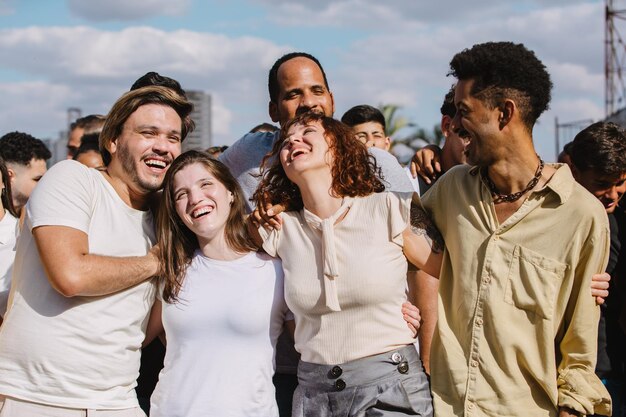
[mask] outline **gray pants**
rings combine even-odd
[[[400,349],[338,365],[319,365],[301,361],[298,367],[298,375],[299,385],[294,394],[292,417],[379,417],[414,415],[431,417],[433,413],[429,383],[418,354],[413,344]]]

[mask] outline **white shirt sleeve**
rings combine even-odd
[[[29,224],[32,228],[45,225],[68,226],[88,233],[93,204],[94,186],[92,175],[88,168],[76,161],[69,160],[57,163],[44,175],[30,197],[26,207]]]

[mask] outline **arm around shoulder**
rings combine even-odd
[[[113,293],[133,286],[157,274],[159,266],[159,262],[153,247],[145,256],[123,257],[100,256],[89,253],[88,238],[87,234],[79,230],[65,226],[41,226],[33,229],[32,233],[38,249],[39,255],[49,281],[53,288],[66,297],[81,296],[99,296]]]

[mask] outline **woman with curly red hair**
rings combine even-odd
[[[270,204],[284,204],[288,211],[282,215],[282,228],[269,231],[259,228],[264,250],[282,259],[285,276],[285,299],[296,320],[295,345],[302,358],[298,368],[299,386],[294,397],[294,416],[311,416],[362,415],[368,410],[379,415],[432,415],[431,398],[427,379],[413,342],[414,338],[398,311],[406,298],[407,260],[432,275],[438,276],[441,262],[441,251],[433,246],[423,228],[411,230],[410,217],[424,217],[418,201],[411,209],[412,193],[385,192],[375,163],[362,143],[355,139],[350,129],[340,122],[316,113],[307,113],[299,116],[282,127],[280,139],[262,165],[262,179],[254,198],[260,208]]]

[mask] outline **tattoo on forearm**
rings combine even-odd
[[[417,235],[424,236],[435,253],[442,253],[444,246],[443,238],[425,210],[418,204],[412,203],[411,206],[410,215],[411,231]]]

